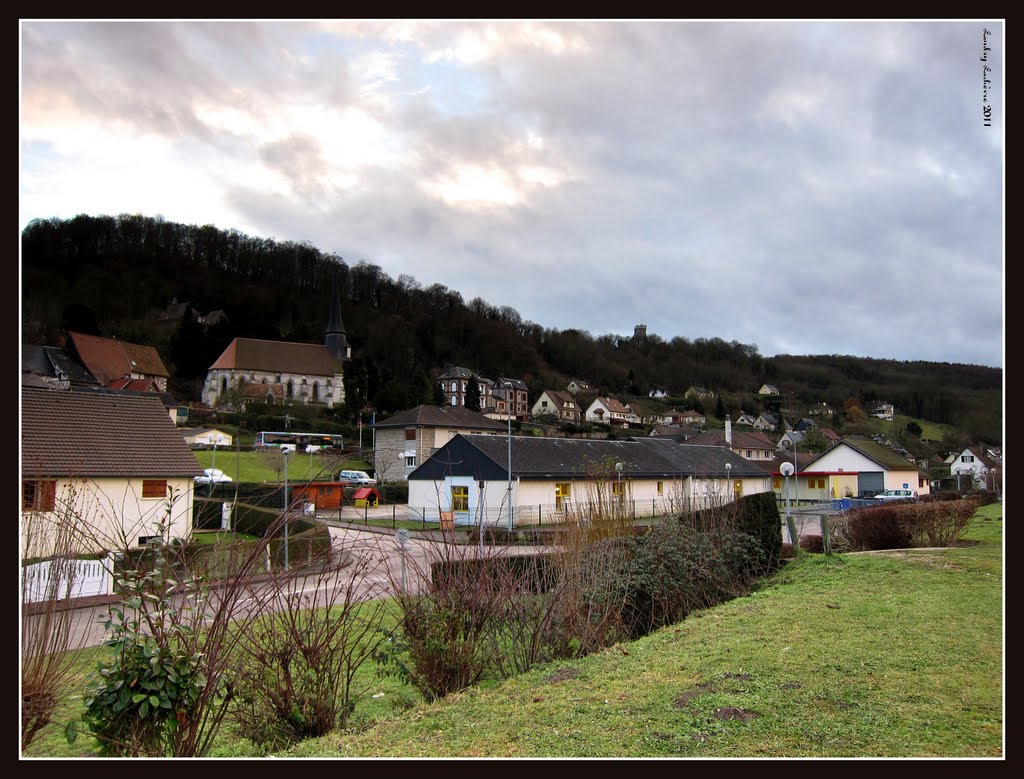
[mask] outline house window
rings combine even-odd
[[[547,408],[548,404],[547,400],[542,400],[541,403],[542,408]]]
[[[564,508],[564,502],[571,497],[571,483],[555,483],[555,511],[562,511]]]
[[[620,505],[624,502],[624,487],[623,482],[619,481],[611,482],[611,492],[613,497],[617,497]]]
[[[223,394],[227,392],[227,378],[222,376],[221,381],[221,394]]]
[[[468,486],[452,486],[451,491],[451,503],[453,511],[464,512],[468,511],[468,502],[469,490]]]
[[[782,479],[780,478],[775,478],[773,482],[773,489],[777,490],[782,488]]]
[[[664,485],[663,481],[657,481],[657,494],[662,496],[663,492]]]
[[[972,463],[975,461],[975,457],[972,455],[961,455],[961,462],[966,463]]]
[[[752,459],[752,454],[753,456],[752,450],[746,450],[746,458],[748,459]]]
[[[162,498],[166,496],[167,492],[167,484],[166,480],[143,480],[142,485],[142,498]]]
[[[739,500],[742,496],[742,480],[736,479],[733,483],[734,500]]]
[[[406,428],[405,431],[405,440],[410,441],[416,441],[416,428]]]
[[[316,401],[319,397],[319,386],[318,382],[314,382],[312,386],[312,398]]]
[[[412,468],[416,466],[416,459],[415,455],[411,456],[405,456],[405,463],[406,467]]]
[[[294,397],[294,382],[290,379],[287,383],[287,397],[290,398]]]
[[[23,481],[23,510],[36,511],[54,511],[55,505],[56,481],[48,480],[44,481]]]
[[[457,396],[452,394],[451,399],[451,405],[456,407],[457,403]]]

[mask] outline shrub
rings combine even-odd
[[[840,547],[857,551],[903,548],[918,546],[949,546],[958,540],[978,507],[978,503],[972,499],[904,503],[853,510],[833,522],[832,526],[835,541]]]

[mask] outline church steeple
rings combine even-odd
[[[341,315],[340,302],[338,291],[337,279],[336,275],[333,280],[332,292],[328,324],[325,334],[325,345],[330,355],[336,359],[347,361],[351,359],[351,348],[348,343]]]

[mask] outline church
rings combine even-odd
[[[323,345],[242,338],[235,338],[209,369],[202,392],[202,402],[211,407],[242,409],[247,402],[287,404],[295,403],[333,407],[343,404],[345,399],[343,381],[344,363],[352,358],[342,320],[336,280],[332,292],[329,318]]]

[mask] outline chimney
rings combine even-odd
[[[731,447],[732,443],[732,433],[731,418],[727,413],[725,420],[725,440],[727,445]]]

